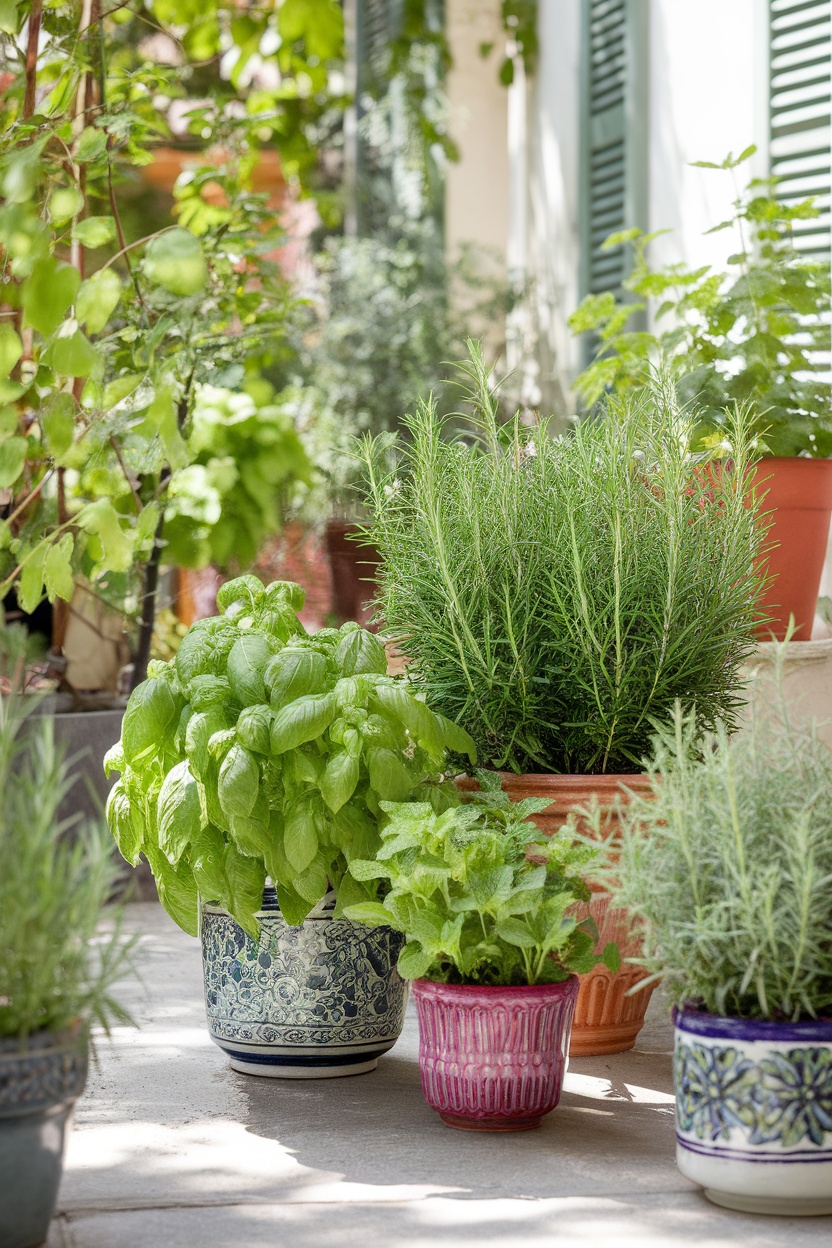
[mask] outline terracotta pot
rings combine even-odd
[[[758,629],[758,635],[762,640],[784,639],[791,614],[797,627],[792,640],[807,641],[811,638],[821,576],[826,554],[832,508],[832,460],[804,458],[771,457],[759,462],[751,481],[762,497],[762,512],[772,512],[767,551],[760,564],[762,570],[774,578],[762,597],[761,608],[770,620]]]
[[[371,613],[366,604],[373,598],[375,591],[375,573],[380,561],[377,551],[354,540],[358,531],[356,526],[345,521],[330,520],[326,527],[325,537],[332,578],[334,611],[340,622],[355,620],[365,626]]]
[[[604,1055],[626,1051],[632,1048],[643,1025],[653,987],[628,995],[630,989],[645,977],[645,971],[625,961],[620,970],[614,974],[602,965],[580,978],[580,986],[571,1034],[570,1052],[572,1056]],[[627,790],[647,792],[651,784],[645,774],[587,776],[581,775],[526,774],[502,773],[503,789],[515,802],[529,797],[550,799],[551,807],[531,819],[546,836],[554,835],[575,809],[589,806],[594,796],[604,811],[602,830],[605,834],[612,832],[617,821],[614,809],[615,799],[627,800]],[[640,954],[640,942],[631,936],[626,912],[611,907],[608,895],[593,886],[593,899],[580,909],[581,917],[593,917],[599,931],[598,952],[611,940],[618,945],[623,959]],[[457,782],[462,789],[474,790],[477,786],[474,780],[462,779]],[[586,826],[579,823],[580,831],[587,832]]]
[[[500,1132],[524,1130],[539,1126],[542,1116],[554,1109],[559,1100],[567,1065],[569,1033],[578,987],[576,976],[562,983],[519,987],[486,987],[415,981],[411,987],[418,1011],[420,1037],[419,1064],[424,1097],[446,1125],[465,1130]]]

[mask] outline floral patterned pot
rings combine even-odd
[[[631,1050],[642,1028],[654,985],[635,992],[630,991],[647,976],[644,969],[624,960],[621,968],[614,974],[602,963],[580,978],[580,987],[571,1034],[570,1053],[572,1057],[606,1055]],[[530,797],[550,799],[550,807],[530,818],[544,835],[552,837],[575,811],[597,801],[602,810],[602,831],[605,836],[616,829],[616,801],[626,804],[631,791],[643,794],[650,789],[650,779],[646,774],[600,775],[562,775],[543,773],[515,774],[501,773],[503,790],[516,802]],[[579,907],[580,918],[594,918],[599,934],[596,950],[599,954],[608,942],[617,943],[623,960],[641,954],[641,942],[631,935],[629,918],[624,911],[610,905],[609,895],[594,887],[591,902]],[[459,778],[457,786],[469,791],[478,787],[475,779]],[[578,820],[580,832],[587,833],[586,821]]]
[[[87,1032],[79,1026],[63,1033],[37,1032],[23,1044],[13,1039],[0,1039],[0,1244],[5,1248],[32,1248],[45,1242],[55,1206],[62,1171],[64,1147],[75,1102],[85,1087],[88,1062]]]
[[[676,1011],[675,1074],[677,1125],[677,1164],[684,1175],[705,1188],[705,1195],[716,1204],[745,1212],[799,1215],[832,1214],[832,1020],[787,1023],[720,1017],[689,1009]]]
[[[402,1029],[408,989],[395,969],[403,938],[386,927],[372,928],[333,917],[334,899],[330,893],[299,928],[287,925],[280,912],[274,889],[267,887],[259,919],[261,926],[259,943],[250,938],[224,909],[207,904],[202,911],[202,945],[207,1016],[211,1038],[228,1055],[233,1068],[244,1073],[287,1078],[323,1078],[364,1073],[375,1068],[379,1056],[392,1047]]]
[[[437,983],[423,979],[412,983],[420,1027],[419,1066],[424,1097],[446,1125],[466,1130],[501,1132],[532,1129],[558,1104],[567,1067],[569,1035],[579,984],[575,975],[563,983],[520,987],[485,987]]]

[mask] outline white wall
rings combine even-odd
[[[505,38],[499,18],[499,0],[446,0],[446,29],[453,61],[446,85],[451,110],[450,131],[460,150],[460,161],[448,165],[446,179],[445,227],[448,256],[455,259],[462,244],[476,243],[500,258],[504,269],[508,230],[508,165],[506,91],[498,79],[498,69],[505,53]],[[491,55],[483,59],[478,48],[487,42],[494,45]]]
[[[536,80],[530,94],[529,140],[530,144],[530,273],[535,284],[541,342],[541,389],[547,395],[546,372],[557,375],[561,389],[566,378],[574,376],[579,364],[579,347],[566,326],[566,319],[578,304],[579,209],[579,97],[581,0],[540,0],[538,26],[540,49]]]
[[[752,175],[764,173],[765,115],[760,106],[766,70],[764,35],[765,8],[756,0],[650,0],[649,228],[673,230],[654,244],[650,254],[655,264],[721,265],[737,247],[737,240],[729,230],[705,237],[703,233],[729,215],[730,204]],[[762,153],[735,173],[691,168],[692,161],[705,160],[720,163],[729,152],[737,154],[755,141]]]

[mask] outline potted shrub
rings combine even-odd
[[[239,1071],[293,1077],[344,1075],[370,1070],[401,1032],[406,989],[394,970],[401,940],[387,926],[369,932],[343,917],[344,906],[371,896],[346,870],[351,858],[372,856],[379,844],[381,801],[427,799],[441,784],[446,748],[474,752],[469,736],[426,707],[402,681],[387,676],[384,646],[354,623],[308,636],[297,616],[305,596],[297,585],[245,576],[222,585],[217,598],[223,615],[194,623],[170,663],[156,662],[128,702],[120,741],[107,763],[121,774],[107,805],[109,823],[123,855],[135,865],[144,853],[156,879],[161,901],[183,929],[202,938],[209,1033]]]
[[[382,843],[374,860],[352,860],[349,871],[359,881],[385,880],[384,900],[348,906],[349,917],[371,924],[388,924],[407,938],[398,963],[401,975],[412,980],[420,1027],[419,1063],[424,1097],[448,1126],[478,1131],[513,1131],[534,1128],[558,1103],[566,1070],[569,1033],[579,986],[575,972],[589,970],[598,960],[594,952],[597,933],[590,919],[582,922],[572,911],[589,893],[581,877],[599,851],[563,833],[544,841],[526,818],[546,808],[547,800],[529,799],[514,803],[502,792],[499,777],[483,777],[485,791],[438,814],[429,803],[383,804],[389,819],[382,831]],[[603,951],[609,967],[618,966],[618,951],[614,945]]]
[[[661,975],[675,1007],[678,1168],[718,1204],[752,1213],[832,1214],[832,754],[810,729],[757,719],[748,731],[731,738],[723,727],[701,742],[689,718],[677,709],[674,722],[659,733],[652,763],[651,798],[635,797],[624,821],[615,903],[628,907],[644,938],[643,966],[654,976]]]
[[[754,180],[734,204],[729,219],[712,228],[732,230],[736,245],[725,272],[714,272],[707,266],[691,270],[677,263],[656,271],[647,260],[647,247],[656,236],[634,228],[608,238],[604,248],[633,244],[633,265],[623,284],[628,292],[626,304],[617,303],[612,292],[587,296],[570,321],[573,332],[596,334],[597,356],[575,383],[579,395],[591,407],[610,386],[620,393],[640,387],[646,362],[660,352],[674,364],[680,395],[700,409],[695,446],[719,446],[725,435],[725,410],[735,402],[752,404],[760,460],[753,482],[765,496],[765,508],[772,513],[765,563],[770,580],[763,599],[766,618],[759,631],[762,639],[784,639],[792,615],[796,625],[791,639],[805,641],[811,637],[832,511],[832,413],[823,360],[829,346],[830,276],[828,260],[800,251],[799,232],[821,214],[812,197],[796,202],[778,197],[777,179]],[[668,327],[656,333],[633,332],[632,318],[643,312],[649,299],[661,300],[655,319]],[[704,167],[731,171],[756,152],[753,146],[718,166],[699,161]]]
[[[678,697],[694,709],[702,731],[724,718],[731,722],[741,702],[738,671],[754,645],[756,583],[752,563],[762,535],[746,493],[753,452],[748,417],[742,410],[726,418],[733,453],[722,469],[690,456],[694,421],[663,382],[629,402],[611,400],[608,418],[579,423],[566,437],[554,438],[546,424],[498,423],[494,396],[480,348],[473,345],[467,371],[471,416],[467,435],[451,439],[430,402],[408,420],[409,437],[395,472],[386,472],[372,442],[364,445],[372,515],[367,531],[381,553],[379,608],[386,629],[409,659],[408,676],[432,708],[467,728],[476,743],[481,764],[499,771],[511,796],[549,797],[549,810],[535,817],[548,832],[594,796],[609,810],[616,794],[646,785],[642,767],[654,720],[667,715]],[[639,971],[630,964],[615,976],[601,966],[583,981],[573,1028],[573,1052],[614,1052],[631,1047],[643,1022],[648,994],[627,995]],[[627,941],[619,916],[600,893],[591,904],[603,941]]]
[[[98,823],[75,828],[72,838],[64,835],[68,825],[56,812],[73,778],[55,743],[51,721],[43,717],[26,722],[14,696],[0,700],[0,776],[4,795],[0,817],[0,1168],[0,1242],[6,1248],[34,1248],[45,1241],[55,1205],[73,1107],[85,1086],[91,1025],[129,1020],[111,995],[112,984],[126,971],[128,944],[121,938],[118,922],[101,932],[97,926],[116,882],[109,835]]]

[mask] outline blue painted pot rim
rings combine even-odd
[[[796,1022],[730,1017],[715,1015],[694,1007],[674,1007],[672,1014],[675,1027],[688,1033],[705,1037],[747,1042],[761,1041],[770,1043],[815,1042],[832,1044],[832,1018],[826,1018]]]

